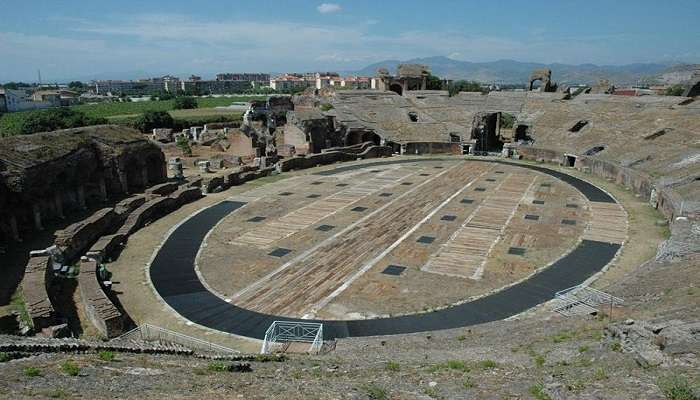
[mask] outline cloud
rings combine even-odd
[[[339,4],[333,3],[321,3],[317,8],[318,12],[319,12],[323,14],[333,13],[337,12],[341,10],[341,6]]]
[[[470,34],[440,27],[386,33],[360,20],[345,24],[315,22],[210,19],[181,14],[137,14],[127,16],[113,16],[92,20],[73,20],[71,24],[65,24],[65,30],[50,34],[0,32],[0,52],[3,63],[0,69],[0,80],[32,79],[37,68],[41,68],[44,76],[70,77],[91,76],[98,71],[102,76],[123,71],[146,71],[150,74],[170,73],[187,77],[191,73],[207,76],[224,71],[254,70],[272,72],[361,69],[369,64],[388,59],[404,60],[447,54],[451,59],[480,62],[506,58],[532,62],[605,63],[614,60],[639,61],[639,47],[631,46],[621,49],[608,43],[627,43],[630,39],[622,37],[605,40],[599,37],[584,37],[536,36],[537,32],[521,37]],[[668,48],[669,57],[679,57],[688,50]],[[700,55],[695,52],[684,57],[697,59]]]

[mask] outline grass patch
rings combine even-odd
[[[471,377],[467,376],[464,380],[462,384],[465,389],[470,389],[476,387],[476,384]]]
[[[0,362],[6,362],[11,360],[12,359],[10,355],[11,354],[9,354],[5,352],[0,352]]]
[[[375,384],[367,384],[362,388],[370,400],[384,400],[388,399],[388,395],[385,389]]]
[[[61,364],[61,370],[66,374],[70,376],[77,376],[80,372],[80,367],[79,367],[74,363],[70,361],[66,361]]]
[[[534,363],[536,367],[540,368],[543,367],[546,361],[545,357],[543,355],[539,354],[534,354],[533,357],[533,363]]]
[[[614,340],[616,341],[612,341],[609,345],[610,350],[617,352],[622,352],[622,343],[618,340]]]
[[[600,367],[599,367],[595,369],[593,376],[594,379],[599,381],[608,379],[608,377],[606,373],[605,372],[604,368]]]
[[[26,305],[23,298],[21,287],[18,286],[16,290],[11,297],[10,304],[11,308],[19,312],[20,319],[24,325],[29,326],[33,328],[33,324],[32,320],[27,311]]]
[[[666,398],[669,400],[697,400],[693,388],[688,380],[684,375],[674,374],[658,378],[657,384]]]
[[[483,360],[478,363],[479,368],[486,370],[496,368],[498,365],[495,361],[486,359],[488,360]]]
[[[457,339],[458,341],[462,341],[466,340],[466,336],[465,335],[461,335],[457,337]]]
[[[452,370],[456,370],[465,372],[469,371],[469,369],[463,360],[448,360],[446,364],[447,368]]]
[[[39,368],[33,367],[25,367],[23,370],[23,374],[28,377],[37,377],[42,375],[41,371]]]
[[[100,351],[98,355],[101,361],[108,361],[110,362],[115,360],[115,354],[111,351]]]
[[[587,352],[589,350],[588,346],[583,345],[583,346],[578,347],[578,352],[582,354],[583,353]]]
[[[537,384],[531,385],[528,389],[528,393],[533,396],[536,400],[552,400],[550,396],[546,393],[544,391],[544,385],[540,383],[541,384]]]
[[[400,366],[398,362],[388,361],[385,367],[386,370],[391,371],[398,371],[400,370]]]
[[[217,362],[213,362],[207,365],[207,370],[213,372],[251,372],[252,370],[249,364],[229,363]]]
[[[264,362],[283,362],[287,359],[285,355],[281,354],[259,354],[254,357],[254,359],[249,361]]]
[[[428,387],[424,389],[424,394],[432,398],[438,398],[441,396],[440,395],[437,389],[433,387]]]
[[[562,331],[551,337],[551,338],[554,343],[561,343],[569,340],[573,338],[574,338],[574,336],[573,332],[567,331]]]
[[[51,398],[60,399],[66,399],[70,398],[70,395],[66,392],[61,389],[58,389],[47,393],[47,397]]]

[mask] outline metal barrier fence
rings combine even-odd
[[[590,287],[585,285],[579,285],[556,292],[555,296],[562,304],[556,307],[554,311],[566,316],[589,314],[598,311],[598,307],[602,305],[609,305],[611,312],[615,304],[620,304],[625,303],[623,299]]]
[[[234,354],[239,352],[235,350],[203,340],[155,326],[148,324],[142,324],[136,328],[112,340],[114,341],[135,340],[164,342],[177,344],[195,351],[200,351],[212,353]]]
[[[266,332],[261,350],[261,354],[269,353],[274,344],[295,342],[306,343],[310,343],[310,347],[308,351],[311,353],[316,353],[320,352],[323,345],[323,325],[319,323],[287,322],[288,321],[274,321]]]

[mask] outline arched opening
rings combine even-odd
[[[345,144],[346,146],[350,146],[362,143],[362,132],[360,131],[353,131],[348,133],[345,140]]]
[[[542,79],[535,79],[529,82],[529,89],[530,91],[535,90],[539,90],[542,85],[543,82]]]
[[[138,162],[132,159],[126,163],[126,179],[127,183],[128,191],[132,192],[134,188],[143,188],[144,186],[142,181],[143,177],[141,169]]]
[[[503,142],[498,133],[498,113],[487,113],[483,114],[478,114],[474,119],[471,139],[476,139],[475,154],[482,155],[486,155],[490,152],[501,152],[503,147]]]
[[[147,158],[147,162],[146,166],[147,170],[147,175],[149,184],[156,184],[162,182],[163,178],[163,173],[164,169],[163,162],[157,155],[152,155]]]
[[[373,132],[365,132],[362,136],[362,142],[371,142],[375,145],[380,145],[381,141],[381,140],[380,136]]]
[[[390,85],[389,90],[394,92],[398,94],[398,95],[402,95],[403,89],[403,87],[398,83],[394,83]]]
[[[520,124],[518,125],[517,125],[515,129],[514,140],[515,142],[526,141],[531,141],[530,132],[530,128],[528,125]]]

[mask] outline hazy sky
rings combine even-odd
[[[316,1],[158,0],[154,1],[108,0],[0,0],[0,80],[35,80],[39,68],[45,81],[73,78],[120,76],[136,72],[151,75],[170,73],[181,75],[195,73],[207,76],[223,71],[353,70],[384,59],[403,59],[441,55],[468,61],[491,61],[501,59],[538,62],[617,64],[681,61],[700,62],[700,0],[486,0],[482,1],[356,0],[320,2]]]

